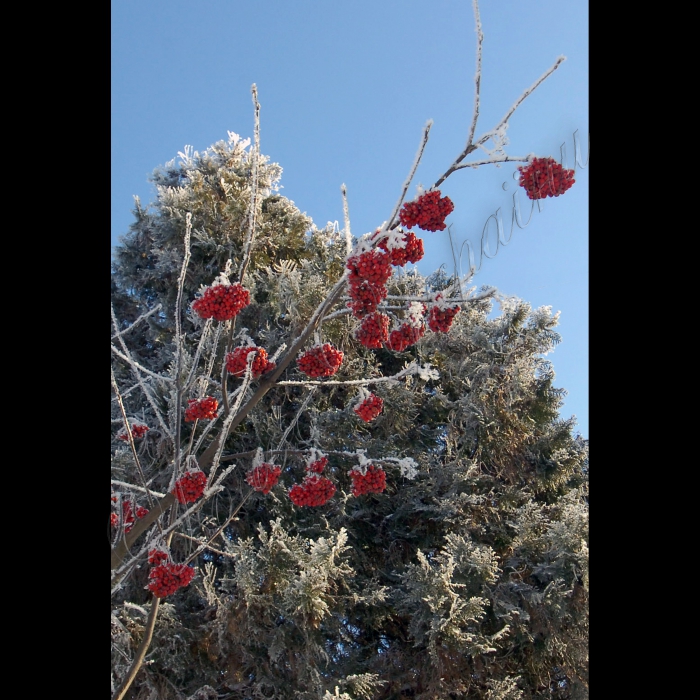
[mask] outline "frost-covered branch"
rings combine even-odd
[[[485,165],[508,162],[527,162],[530,160],[529,156],[496,156],[485,160],[468,162],[458,165],[453,169],[455,170],[473,167],[479,167]]]
[[[111,484],[124,487],[125,488],[143,493],[149,493],[158,498],[163,498],[166,494],[146,488],[145,488],[132,484],[115,479],[111,479]]]
[[[388,377],[380,377],[368,379],[351,380],[301,381],[284,381],[278,382],[277,386],[310,386],[351,385],[360,386],[386,382],[395,382],[406,376],[417,375],[426,380],[440,378],[437,370],[431,369],[429,362],[423,367],[414,362],[396,374]]]
[[[494,129],[484,134],[476,141],[475,146],[477,147],[482,145],[491,138],[505,126],[512,115],[524,100],[550,75],[567,59],[563,55],[558,57],[555,63],[544,73],[527,89],[520,95],[507,112],[503,119],[498,123]]]
[[[140,316],[124,330],[120,331],[111,337],[111,340],[114,340],[122,336],[128,332],[132,330],[144,320],[153,314],[162,309],[162,304],[158,303],[154,308]]]
[[[352,237],[350,225],[349,211],[347,197],[347,189],[344,183],[341,186],[341,190],[343,201],[344,225],[344,232],[346,243],[346,253],[349,257],[352,251]]]
[[[482,32],[478,0],[473,0],[473,6],[475,18],[477,37],[477,52],[475,82],[475,97],[473,117],[465,147],[468,149],[472,142],[474,135],[479,114],[480,104],[480,84],[482,68],[482,48],[484,36]]]
[[[252,159],[251,188],[250,206],[248,218],[248,229],[243,249],[242,258],[238,276],[238,280],[242,285],[244,276],[250,260],[253,240],[254,239],[257,207],[258,183],[258,171],[260,148],[260,106],[257,95],[257,86],[253,83],[251,90],[254,107],[254,143],[251,155]]]
[[[421,159],[429,137],[429,133],[433,123],[432,120],[429,120],[424,127],[420,145],[408,176],[403,185],[401,194],[393,212],[384,230],[390,230],[394,224],[411,182],[414,176]]]

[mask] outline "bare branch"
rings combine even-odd
[[[162,309],[162,306],[159,302],[154,308],[138,317],[135,321],[122,331],[120,331],[111,337],[111,340],[114,340],[132,330],[144,320],[153,314]]]
[[[401,194],[387,225],[384,230],[390,230],[394,225],[397,216],[404,199],[421,159],[429,137],[429,133],[433,123],[430,119],[424,127],[420,145],[408,176],[403,185]]]
[[[482,32],[478,0],[473,0],[473,6],[475,18],[477,37],[477,54],[475,80],[475,97],[473,117],[465,147],[465,150],[469,148],[473,140],[480,109],[480,85],[482,66],[482,48],[484,36]]]
[[[511,107],[503,118],[494,129],[481,136],[475,144],[476,147],[480,146],[492,137],[501,128],[507,123],[509,119],[516,110],[529,95],[567,59],[563,55],[558,57],[555,63],[543,74],[527,89],[518,98]]]
[[[352,238],[350,226],[349,210],[348,206],[346,185],[343,183],[341,186],[341,190],[343,201],[344,225],[344,233],[346,241],[346,253],[349,257],[352,251]]]

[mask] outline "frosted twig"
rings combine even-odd
[[[200,450],[205,437],[209,434],[216,424],[218,417],[209,422],[202,432],[194,448],[193,454],[195,454]],[[235,391],[231,392],[228,396],[229,400],[233,399],[241,393],[244,387],[240,385]]]
[[[115,479],[111,479],[111,483],[118,486],[122,486],[126,488],[144,493],[149,493],[158,498],[163,498],[165,494],[146,488],[142,487]]]
[[[241,284],[243,283],[243,279],[250,259],[252,242],[254,237],[256,219],[258,180],[258,168],[260,148],[260,123],[259,119],[260,111],[260,105],[258,101],[256,84],[252,84],[251,90],[254,107],[254,145],[252,153],[251,194],[248,221],[248,229],[242,255],[242,259],[238,277]]]
[[[429,133],[433,123],[432,119],[428,121],[424,127],[421,142],[409,174],[403,185],[401,194],[393,212],[384,230],[390,230],[394,223],[404,199],[421,159],[429,137]]]
[[[226,416],[220,431],[220,435],[227,435],[233,420],[234,419],[252,379],[252,364],[254,360],[255,353],[248,353],[246,360],[246,368],[241,387],[235,404]],[[224,447],[225,439],[221,440],[215,455],[207,480],[207,485],[211,484],[219,464]]]
[[[145,319],[161,309],[163,307],[159,302],[154,308],[140,316],[124,330],[120,331],[111,337],[111,340],[114,340],[132,330]]]
[[[172,383],[174,380],[168,377],[162,376],[147,369],[131,357],[130,354],[121,353],[114,345],[111,345],[112,351],[119,357],[125,361],[131,366],[146,374],[156,379],[166,382]]]
[[[176,407],[174,450],[175,456],[171,481],[179,474],[181,453],[180,445],[181,441],[182,406],[184,388],[181,378],[184,344],[182,336],[182,327],[181,323],[182,303],[186,273],[191,254],[190,246],[192,225],[192,216],[190,211],[186,213],[186,224],[184,240],[184,250],[182,267],[178,282],[176,304],[175,308],[176,340]]]
[[[425,369],[413,362],[402,370],[396,374],[388,377],[379,377],[371,379],[351,380],[302,381],[281,381],[276,384],[279,386],[287,385],[306,386],[353,385],[359,386],[385,382],[394,382],[403,377],[426,372],[430,372],[433,370]]]
[[[302,403],[295,416],[286,429],[277,447],[277,451],[280,451],[288,436],[291,431],[297,423],[301,415],[308,405],[315,391],[315,387],[312,387]]]
[[[477,37],[477,52],[475,82],[475,96],[473,117],[465,147],[465,150],[469,148],[473,140],[480,109],[480,85],[482,65],[482,47],[484,37],[482,32],[478,0],[473,0],[473,6],[475,18]]]
[[[141,371],[160,380],[167,381],[173,381],[160,376],[143,367],[132,358],[130,352],[123,339],[119,337],[119,341],[124,351],[123,355],[114,345],[110,345],[113,352],[123,359],[129,364],[142,392],[153,409],[157,419],[164,433],[172,439],[172,434],[165,422],[159,408],[146,385],[141,375]],[[116,331],[118,331],[118,324],[113,305],[111,305],[111,317],[112,323]]]
[[[346,185],[343,183],[341,186],[341,190],[343,201],[344,225],[344,233],[346,241],[346,253],[348,257],[352,252],[352,238],[350,226],[349,210],[348,206]]]
[[[147,488],[147,482],[139,458],[135,445],[133,436],[129,422],[114,374],[113,368],[110,368],[111,372],[111,381],[112,387],[118,400],[118,403],[122,416],[126,433],[139,476],[140,477],[147,496],[150,508],[154,509],[154,502]]]
[[[231,514],[209,539],[207,543],[201,545],[186,559],[184,563],[187,564],[195,558],[200,552],[209,547],[209,544],[218,536],[222,533],[225,528],[235,517],[249,497],[254,493],[254,489],[251,488]],[[229,471],[233,468],[229,468]]]
[[[555,63],[544,73],[527,89],[520,95],[503,118],[494,129],[481,136],[475,143],[476,147],[480,146],[487,141],[493,136],[507,123],[509,119],[519,106],[539,85],[557,69],[566,58],[564,55],[558,57]]]
[[[463,163],[454,167],[455,170],[472,167],[478,167],[491,164],[507,162],[529,162],[529,156],[496,156],[486,160]]]

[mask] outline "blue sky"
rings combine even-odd
[[[328,2],[320,0],[113,0],[112,5],[112,193],[111,238],[113,246],[131,223],[134,194],[145,204],[154,198],[148,175],[190,144],[197,151],[227,137],[227,130],[252,138],[253,114],[250,87],[256,82],[261,106],[261,151],[283,167],[282,192],[321,227],[328,221],[344,221],[340,184],[347,184],[351,227],[356,236],[373,230],[390,216],[417,150],[423,126],[429,118],[434,121],[426,151],[407,198],[414,196],[416,182],[429,187],[449,166],[465,145],[473,108],[476,38],[472,2],[452,0],[399,0]],[[578,130],[584,165],[588,152],[588,2],[577,1],[482,0],[480,7],[484,43],[478,135],[494,127],[517,98],[563,54],[568,59],[524,102],[509,121],[507,154],[561,157],[560,146],[566,143],[567,167],[574,167],[574,132]],[[471,284],[496,286],[503,293],[561,312],[559,331],[563,341],[549,357],[556,371],[556,385],[569,391],[561,416],[576,415],[580,434],[588,436],[588,168],[576,167],[576,184],[561,197],[545,199],[540,211],[536,206],[526,229],[515,227],[509,244],[483,263]],[[457,250],[468,240],[478,250],[485,223],[500,208],[508,237],[515,191],[527,218],[531,204],[513,179],[517,163],[456,171],[440,188],[456,205],[448,221]],[[426,275],[443,264],[450,273],[455,265],[446,231],[422,234],[427,254],[417,267]]]

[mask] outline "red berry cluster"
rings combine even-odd
[[[536,158],[527,166],[518,167],[520,174],[519,184],[526,190],[528,198],[532,200],[542,199],[546,197],[556,197],[567,191],[575,182],[574,177],[575,171],[571,169],[565,169],[551,157],[547,158]]]
[[[323,505],[331,499],[336,490],[335,485],[328,479],[313,473],[308,473],[301,485],[296,484],[289,490],[289,496],[293,503],[298,506],[319,506]]]
[[[368,493],[380,493],[384,491],[386,487],[386,475],[383,469],[370,464],[367,466],[366,473],[363,475],[360,470],[354,469],[350,472],[352,480],[352,493],[355,497]]]
[[[130,427],[133,438],[136,439],[142,438],[149,430],[149,427],[143,424],[137,423],[133,423]],[[128,435],[125,429],[121,429],[117,435],[117,439],[128,442]]]
[[[185,422],[191,422],[198,420],[217,418],[218,401],[212,397],[206,397],[198,400],[188,400],[188,406],[185,412]]]
[[[383,408],[383,400],[379,397],[371,393],[371,394],[352,410],[365,422],[369,422],[378,416],[381,412]]]
[[[122,506],[122,522],[124,526],[124,530],[127,534],[132,528],[136,518],[142,518],[150,512],[145,508],[141,506],[137,506],[134,514],[132,503],[129,499],[123,501]],[[110,523],[112,527],[117,527],[119,524],[119,518],[116,513],[112,513],[110,517]]]
[[[301,355],[297,361],[298,368],[308,376],[314,378],[332,376],[337,372],[341,365],[345,354],[327,342],[322,345],[318,345],[314,346]]]
[[[149,550],[148,563],[156,566],[161,564],[168,560],[169,556],[167,552],[157,549]]]
[[[184,504],[198,500],[202,495],[206,486],[207,478],[203,471],[188,471],[180,479],[176,481],[174,490],[172,491],[179,503]]]
[[[440,309],[437,305],[431,308],[429,313],[428,324],[429,327],[434,333],[439,331],[445,333],[449,332],[453,319],[460,310],[458,305],[451,308]]]
[[[388,253],[375,249],[350,257],[347,262],[347,267],[350,272],[348,277],[349,289],[349,295],[352,301],[348,304],[357,318],[376,311],[378,305],[387,295],[386,283],[391,275],[391,258]]]
[[[415,344],[425,334],[425,325],[415,326],[408,323],[403,323],[400,328],[391,332],[388,345],[393,351],[402,352],[408,347]]]
[[[389,337],[389,331],[390,321],[389,317],[382,313],[374,312],[364,317],[360,326],[355,332],[356,339],[365,347],[378,349],[382,347],[383,343],[387,341]]]
[[[305,467],[306,471],[310,474],[314,473],[319,474],[323,471],[328,462],[328,458],[324,456],[317,460],[311,462]]]
[[[441,197],[441,190],[431,190],[418,197],[415,201],[404,203],[399,215],[400,223],[407,228],[411,228],[416,225],[423,230],[432,231],[444,230],[446,226],[444,222],[445,218],[454,210],[454,206],[449,197]]]
[[[378,243],[378,247],[390,254],[391,264],[395,266],[403,266],[408,262],[415,264],[423,258],[424,252],[423,240],[416,237],[412,231],[408,231],[404,235],[405,246],[401,248],[388,249],[387,240],[384,239]]]
[[[223,285],[219,284],[206,288],[202,296],[194,301],[192,305],[193,310],[203,319],[213,318],[218,321],[226,321],[231,319],[250,303],[250,293],[238,283]]]
[[[277,482],[281,473],[281,467],[277,465],[266,463],[262,463],[247,472],[246,481],[256,491],[266,494],[272,489]]]
[[[168,563],[166,564],[160,564],[151,569],[149,576],[149,583],[147,588],[153,592],[156,597],[163,598],[172,594],[180,588],[189,585],[195,575],[195,569],[189,565]]]
[[[276,367],[276,363],[270,362],[265,349],[252,346],[234,348],[234,352],[226,354],[226,367],[229,373],[234,376],[243,377],[247,364],[247,357],[250,352],[257,352],[251,366],[252,377],[256,378]]]

